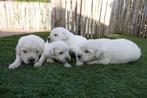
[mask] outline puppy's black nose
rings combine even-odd
[[[51,38],[46,39],[48,40],[49,43]]]
[[[80,54],[77,55],[79,59],[80,58],[83,56]]]
[[[36,60],[34,58],[30,58],[29,61],[31,63],[32,63]]]
[[[66,60],[69,61],[70,59],[70,57],[66,57]]]

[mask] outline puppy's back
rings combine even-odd
[[[109,47],[106,48],[109,48],[105,50],[107,50],[107,54],[108,52],[111,56],[111,60],[112,62],[110,63],[127,63],[133,61],[135,61],[139,59],[141,55],[141,51],[139,47],[133,42],[129,40],[125,39],[117,39],[109,41]]]

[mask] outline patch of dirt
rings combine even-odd
[[[50,31],[40,30],[0,30],[0,37],[10,36],[14,35],[25,34],[37,32],[48,32]]]

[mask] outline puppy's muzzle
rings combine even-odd
[[[64,58],[68,61],[70,61],[72,59],[69,57]]]
[[[50,38],[51,37],[47,38],[47,41],[50,42]]]
[[[29,60],[28,58],[29,63],[34,63],[35,59],[34,58],[30,58]]]
[[[48,37],[47,41],[48,39],[48,42],[53,42],[52,38],[50,37]]]
[[[83,57],[81,56],[83,55],[79,54],[77,56],[79,59]]]

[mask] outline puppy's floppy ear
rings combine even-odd
[[[95,52],[95,57],[98,58],[99,58],[104,55],[104,52],[102,50],[98,49],[96,49]]]
[[[55,48],[52,48],[50,51],[50,52],[52,56],[55,55]]]
[[[17,47],[15,48],[16,54],[20,56],[20,49]]]
[[[21,47],[18,43],[15,49],[16,53],[16,55],[19,55],[20,56],[21,51]]]

